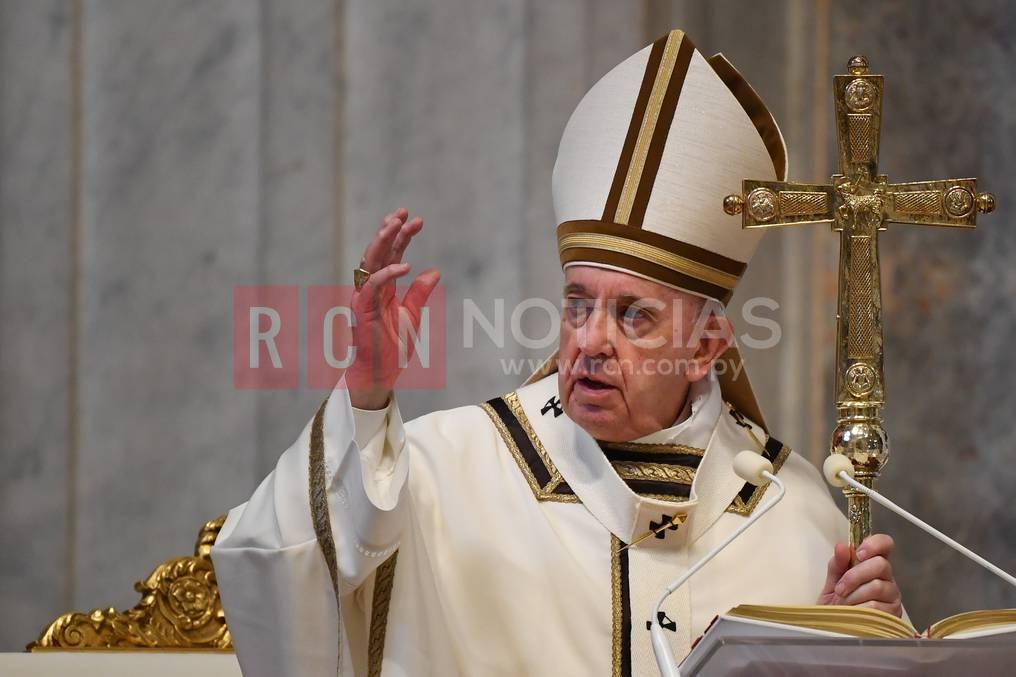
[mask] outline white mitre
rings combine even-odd
[[[742,230],[741,220],[724,214],[723,197],[738,190],[744,177],[773,180],[786,179],[786,151],[782,135],[766,106],[746,81],[721,54],[706,59],[683,32],[674,30],[616,66],[595,84],[578,104],[563,133],[553,174],[553,200],[558,223],[557,236],[562,266],[589,265],[622,271],[727,303],[763,234],[758,230]],[[746,374],[740,368],[723,370],[720,379],[725,399],[761,425],[765,424]],[[735,346],[721,359],[741,363]]]

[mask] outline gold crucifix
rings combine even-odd
[[[885,398],[878,234],[888,222],[966,228],[974,228],[977,214],[994,211],[995,201],[991,193],[976,193],[976,179],[957,179],[889,184],[886,176],[877,174],[884,76],[870,74],[866,57],[854,56],[848,63],[848,75],[834,75],[834,95],[840,170],[829,185],[743,180],[741,194],[726,196],[723,209],[730,215],[741,213],[743,228],[761,228],[810,223],[829,223],[841,236],[838,288],[835,396],[838,415],[830,451],[851,458],[858,481],[870,487],[889,458],[889,442],[881,420]],[[872,531],[869,498],[848,487],[844,491],[848,501],[849,543],[854,548]]]

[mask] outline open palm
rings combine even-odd
[[[419,331],[423,307],[441,277],[437,270],[429,268],[416,277],[400,302],[395,293],[395,281],[409,274],[410,266],[401,260],[413,237],[422,230],[423,222],[419,216],[407,221],[408,211],[399,209],[385,217],[381,227],[364,253],[360,267],[371,273],[367,282],[353,294],[352,304],[355,320],[352,330],[352,340],[355,357],[345,376],[352,406],[363,409],[382,409],[389,400],[398,377],[413,355],[413,338]]]

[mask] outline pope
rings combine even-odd
[[[418,329],[423,307],[440,278],[436,270],[420,272],[400,300],[393,287],[411,271],[402,258],[424,223],[401,208],[387,215],[361,259],[353,300],[355,360],[340,383],[247,503],[231,511],[212,553],[232,637],[245,675],[656,675],[646,622],[659,592],[746,520],[765,497],[766,488],[747,484],[732,471],[733,457],[746,448],[767,457],[787,488],[787,497],[666,601],[661,619],[676,657],[684,656],[715,615],[741,603],[863,605],[902,615],[901,597],[890,562],[892,539],[874,534],[853,551],[840,542],[847,525],[815,468],[770,434],[742,364],[725,308],[761,237],[727,220],[720,207],[725,190],[745,176],[785,179],[786,153],[778,127],[756,93],[721,54],[706,59],[682,32],[674,30],[609,71],[581,100],[563,132],[553,176],[557,245],[564,274],[559,350],[523,387],[483,403],[435,413],[404,424],[395,392],[406,325]]]

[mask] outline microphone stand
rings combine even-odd
[[[651,642],[655,657],[662,677],[680,677],[680,671],[675,661],[659,620],[659,611],[666,598],[676,590],[781,500],[786,492],[785,484],[772,473],[772,464],[755,452],[747,451],[739,453],[734,462],[735,470],[742,478],[757,485],[773,482],[778,488],[777,495],[754,513],[751,517],[696,563],[682,576],[669,585],[658,599],[651,612],[650,623]]]
[[[836,486],[848,486],[866,495],[871,499],[888,509],[999,577],[1016,588],[1016,578],[951,538],[897,505],[880,493],[853,478],[853,464],[848,458],[840,454],[833,454],[828,457],[823,468],[827,481]]]

